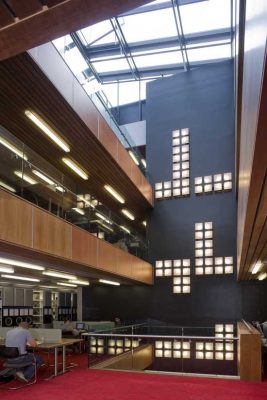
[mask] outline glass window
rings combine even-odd
[[[110,72],[126,70],[129,71],[129,65],[125,58],[121,58],[123,59],[114,60],[110,60],[97,62],[93,62],[93,66],[94,66],[98,73]]]
[[[227,58],[230,58],[231,54],[231,47],[228,43],[228,45],[209,47],[197,49],[191,49],[187,50],[187,51],[189,62],[207,61],[211,60]]]
[[[156,66],[162,66],[172,64],[179,64],[183,62],[181,52],[179,51],[175,51],[173,52],[169,52],[158,54],[146,56],[142,56],[136,57],[134,59],[137,66],[137,68],[151,67]]]
[[[78,31],[78,34],[80,38],[85,46],[90,45],[93,41],[95,45],[106,44],[111,43],[115,41],[115,34],[113,30],[112,26],[109,20],[106,20],[96,24]]]
[[[230,10],[231,0],[210,0],[197,3],[188,4],[180,7],[180,10],[184,34],[186,34],[220,29],[230,27]]]
[[[142,14],[138,14],[134,15],[126,16],[122,18],[123,22],[122,27],[123,32],[128,43],[169,37],[176,36],[176,29],[172,9],[168,8],[168,9],[159,10],[150,12],[146,12]]]

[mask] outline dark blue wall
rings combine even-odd
[[[262,320],[267,319],[267,305],[265,301],[266,282],[237,283],[236,275],[194,276],[194,228],[195,222],[213,221],[214,230],[214,256],[234,256],[236,268],[236,202],[235,191],[226,193],[198,196],[194,194],[194,177],[226,172],[232,172],[234,179],[235,157],[234,114],[234,86],[232,61],[210,65],[174,76],[149,83],[147,87],[146,117],[147,123],[147,156],[148,170],[152,183],[172,180],[172,130],[186,127],[190,129],[191,196],[179,199],[156,201],[154,210],[151,214],[148,229],[148,236],[152,263],[159,259],[191,258],[192,277],[191,294],[183,295],[172,294],[172,277],[155,278],[155,287],[122,287],[118,288],[92,287],[83,290],[84,318],[112,318],[118,316],[126,320],[148,318],[188,325],[211,325],[215,323],[234,322],[243,317],[249,320],[257,319]]]
[[[194,177],[231,171],[234,177],[235,160],[233,66],[232,61],[210,65],[149,84],[147,88],[147,160],[149,172],[153,182],[172,180],[172,130],[186,127],[190,128],[190,166],[191,196],[179,199],[156,201],[149,225],[149,237],[152,262],[158,259],[190,258],[192,267],[192,286],[190,295],[172,295],[172,278],[156,278],[155,283],[162,303],[161,308],[162,312],[167,312],[169,318],[176,314],[176,319],[187,321],[195,320],[208,322],[226,320],[234,320],[240,316],[241,312],[240,290],[236,281],[236,275],[228,276],[194,276],[194,230],[195,222],[212,221],[214,230],[214,256],[234,256],[236,252],[236,203],[235,192],[198,196],[194,194]],[[152,305],[152,310],[161,305],[156,296]]]

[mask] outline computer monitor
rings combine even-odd
[[[85,323],[81,323],[80,322],[76,323],[76,329],[79,330],[84,330],[85,328]]]

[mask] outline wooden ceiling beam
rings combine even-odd
[[[88,0],[65,0],[51,7],[43,7],[40,11],[14,22],[14,20],[8,13],[6,8],[0,7],[0,23],[2,22],[2,26],[0,25],[0,61],[8,58],[32,48],[77,30],[84,28],[142,5],[149,1],[143,0],[108,0],[100,0],[96,1]],[[24,15],[23,10],[20,5],[19,12],[20,15]],[[18,7],[17,1],[13,0],[14,8]],[[30,0],[31,3],[35,0]]]

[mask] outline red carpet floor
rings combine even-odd
[[[49,381],[42,380],[44,371],[40,371],[40,379],[38,383],[30,387],[26,387],[17,391],[0,391],[0,400],[7,400],[77,400],[180,400],[267,400],[267,382],[259,383],[252,383],[229,380],[205,378],[199,378],[159,375],[160,374],[133,373],[129,373],[110,371],[87,370],[85,366],[85,358],[79,367],[64,375],[55,378]]]

